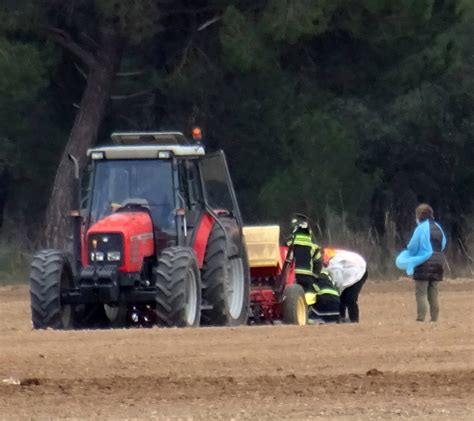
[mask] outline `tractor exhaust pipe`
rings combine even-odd
[[[80,188],[79,165],[78,160],[70,153],[68,157],[74,165],[74,175],[72,189],[72,199],[70,215],[72,219],[73,237],[73,269],[75,274],[78,274],[81,264],[81,225],[82,221],[80,213]]]

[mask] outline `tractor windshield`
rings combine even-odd
[[[90,212],[90,223],[92,224],[109,215],[121,207],[129,205],[138,205],[148,208],[152,216],[154,226],[164,231],[174,230],[175,218],[175,211],[173,188],[173,177],[171,161],[155,160],[110,160],[96,161],[93,182]]]

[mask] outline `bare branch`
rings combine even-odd
[[[215,70],[216,70],[216,66],[215,65],[209,57],[201,48],[197,47],[195,47],[196,52],[197,52],[203,57],[207,64],[210,69]]]
[[[71,35],[65,31],[58,28],[48,27],[47,29],[49,37],[52,41],[61,46],[81,60],[84,64],[90,68],[94,67],[96,63],[96,60],[93,54],[89,52],[73,41]]]
[[[146,73],[147,69],[142,69],[140,70],[124,72],[120,72],[116,73],[116,76],[119,77],[129,77],[138,76],[143,74]]]
[[[186,63],[188,55],[188,52],[192,44],[192,37],[191,37],[184,50],[180,62],[173,73],[176,74],[180,74]]]
[[[92,48],[100,48],[100,47],[99,43],[86,33],[85,32],[81,32],[80,34],[81,38],[82,38],[88,42]]]
[[[215,23],[221,20],[222,18],[222,16],[215,16],[215,17],[210,19],[202,24],[197,28],[197,31],[201,31],[205,29]]]
[[[132,127],[133,127],[138,130],[140,127],[141,126],[136,123],[130,118],[124,114],[119,114],[119,117],[126,121]]]
[[[151,94],[153,91],[152,89],[148,89],[146,90],[145,90],[130,94],[118,95],[111,95],[110,99],[111,98],[113,100],[124,100],[134,98]]]
[[[80,75],[84,77],[85,80],[86,78],[86,81],[88,77],[85,71],[76,63],[74,63],[74,66]]]

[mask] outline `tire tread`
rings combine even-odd
[[[62,251],[49,249],[38,252],[34,257],[31,264],[30,281],[30,293],[33,329],[47,329],[47,328],[60,329],[68,328],[71,326],[63,326],[63,322],[61,316],[61,306],[60,302],[61,286],[61,276],[64,270],[68,270],[71,277],[69,265],[65,255]]]
[[[195,271],[197,286],[197,310],[196,323],[192,326],[197,326],[199,322],[201,295],[201,290],[199,273],[196,256],[194,252],[191,248],[183,247],[171,247],[166,249],[162,252],[155,272],[157,293],[156,296],[156,312],[159,324],[166,327],[186,327],[185,312],[186,301],[185,288],[186,274],[189,269]]]

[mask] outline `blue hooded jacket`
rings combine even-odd
[[[418,226],[415,230],[406,250],[402,251],[397,257],[395,262],[397,267],[402,270],[406,270],[407,275],[412,276],[415,268],[428,260],[432,256],[433,252],[430,236],[430,221],[426,220],[418,225]],[[446,237],[440,225],[436,223],[436,226],[440,229],[442,236],[442,250],[444,250],[446,246]]]

